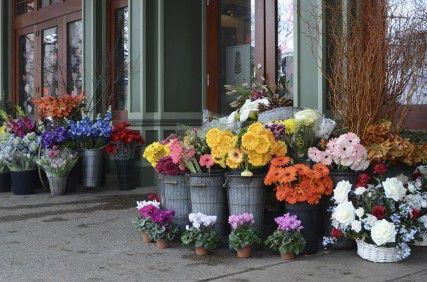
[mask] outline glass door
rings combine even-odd
[[[58,26],[53,26],[41,30],[41,80],[42,96],[48,96],[59,97],[59,72],[58,43]]]

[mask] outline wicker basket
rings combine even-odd
[[[412,244],[415,246],[421,246],[426,247],[427,245],[427,232],[425,232],[420,234],[421,239],[420,241],[416,241]]]
[[[377,263],[392,262],[397,262],[401,260],[398,253],[398,248],[392,248],[380,247],[370,244],[366,243],[361,240],[356,240],[357,244],[357,254],[362,258],[369,261]]]

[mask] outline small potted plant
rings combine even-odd
[[[36,163],[44,169],[48,178],[49,186],[52,196],[64,195],[66,187],[67,179],[68,174],[74,166],[78,159],[77,153],[65,147],[66,148],[61,149],[55,146],[50,149],[47,148],[42,151],[40,157],[35,158]]]
[[[288,213],[282,216],[275,218],[275,223],[276,222],[278,226],[276,231],[271,235],[267,239],[265,243],[270,248],[275,251],[280,252],[282,260],[291,260],[297,255],[303,252],[305,245],[305,240],[300,231],[303,229],[301,222],[296,215],[291,215]]]
[[[144,243],[149,243],[153,242],[152,233],[153,233],[154,223],[151,219],[151,215],[155,209],[156,210],[160,208],[160,202],[155,200],[151,201],[137,201],[137,205],[138,215],[134,222],[136,229],[141,232],[141,237]]]
[[[170,244],[175,238],[178,234],[178,227],[174,224],[173,220],[174,220],[175,211],[167,209],[162,210],[160,209],[153,209],[150,214],[150,218],[153,223],[153,227],[151,233],[152,238],[156,241],[156,245],[159,249],[163,249],[168,248]]]
[[[255,223],[253,215],[246,213],[236,215],[229,215],[228,222],[232,228],[232,232],[229,236],[229,244],[230,248],[236,250],[238,258],[250,258],[252,251],[252,246],[256,244],[260,244],[261,240],[259,234],[259,232],[255,229],[254,224]]]
[[[134,161],[138,149],[144,142],[139,131],[129,129],[130,123],[126,122],[123,122],[113,126],[110,143],[105,149],[106,152],[112,155],[115,161],[116,165],[119,188],[121,190],[129,190],[133,189],[135,184],[134,177]]]
[[[200,213],[189,213],[189,220],[193,226],[186,226],[186,229],[181,237],[181,240],[184,245],[188,246],[190,245],[195,247],[195,253],[200,256],[209,254],[209,252],[216,248],[220,244],[220,239],[217,233],[215,232],[214,227],[217,217],[215,216],[211,216]]]

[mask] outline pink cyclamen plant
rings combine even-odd
[[[303,229],[303,227],[300,220],[299,221],[296,215],[292,215],[288,213],[287,213],[282,216],[278,217],[275,218],[275,222],[276,222],[278,226],[278,230],[287,231],[292,231],[299,230]]]
[[[228,219],[228,222],[230,225],[234,230],[244,225],[252,225],[255,223],[253,214],[248,213],[244,213],[242,214],[234,215],[230,215]]]
[[[342,169],[349,168],[355,171],[362,171],[368,168],[369,164],[367,149],[360,143],[360,138],[356,134],[349,132],[341,135],[337,138],[330,139],[326,146],[326,150],[322,151],[315,147],[308,148],[308,155],[311,160],[317,163],[321,163],[327,166],[336,165],[338,169]]]

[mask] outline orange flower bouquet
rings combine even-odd
[[[329,175],[329,170],[324,164],[316,164],[312,167],[301,163],[292,165],[290,157],[282,156],[274,158],[271,162],[268,172],[264,180],[265,185],[275,185],[276,195],[277,200],[286,202],[289,204],[303,203],[305,202],[311,205],[318,204],[323,195],[330,195],[333,190],[333,183],[331,178]]]
[[[59,97],[46,96],[38,98],[32,99],[37,108],[37,112],[39,116],[43,119],[49,117],[54,119],[75,118],[79,119],[80,111],[84,107],[85,95],[81,94],[77,96],[63,95]]]

